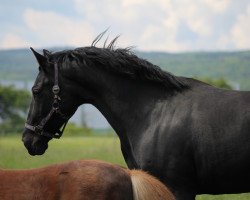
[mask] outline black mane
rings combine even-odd
[[[105,48],[98,48],[94,46],[79,48],[74,49],[76,50],[71,50],[59,52],[52,54],[57,57],[57,60],[61,60],[62,62],[66,59],[77,59],[78,64],[85,62],[101,67],[118,74],[134,79],[139,79],[145,81],[150,81],[156,83],[162,84],[168,89],[179,91],[189,87],[186,83],[184,83],[182,79],[162,70],[160,67],[156,66],[145,60],[137,57],[134,53],[130,51],[130,48],[120,49],[114,49],[112,44]]]

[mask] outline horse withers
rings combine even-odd
[[[0,170],[0,200],[7,200],[13,199],[18,200],[70,200],[141,200],[174,200],[175,198],[165,185],[152,176],[140,170],[129,170],[122,167],[101,161],[93,160],[80,160],[66,163],[53,165],[37,169],[25,170]]]

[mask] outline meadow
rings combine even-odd
[[[98,159],[126,166],[125,162],[122,156],[120,148],[120,144],[118,138],[114,136],[110,136],[68,137],[63,137],[59,140],[53,140],[49,143],[49,147],[45,154],[41,156],[30,156],[23,145],[21,141],[21,135],[16,135],[12,136],[0,136],[0,168],[17,169],[25,169],[45,166],[50,164],[73,160],[82,159]],[[236,195],[218,195],[214,196],[210,195],[201,195],[196,198],[196,200],[250,200],[250,194],[238,194]]]

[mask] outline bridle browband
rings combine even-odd
[[[61,100],[58,94],[59,94],[60,90],[58,82],[58,65],[56,61],[54,64],[54,73],[55,71],[54,78],[54,84],[52,89],[54,96],[54,100],[52,104],[52,107],[50,111],[46,117],[42,119],[40,123],[37,125],[30,125],[30,124],[26,122],[25,124],[25,128],[30,130],[34,133],[41,136],[46,136],[46,137],[59,139],[62,135],[65,128],[69,119],[69,117],[68,117],[61,112],[60,107],[60,100]],[[58,114],[60,118],[61,118],[67,121],[62,125],[62,130],[58,129],[55,134],[51,134],[48,132],[44,131],[44,127],[48,122],[51,118],[53,114]]]

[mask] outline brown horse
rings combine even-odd
[[[90,160],[81,160],[66,163],[53,165],[38,169],[24,170],[0,170],[0,199],[3,200],[56,200],[131,200],[174,200],[175,198],[165,185],[164,185],[154,177],[140,170],[131,170],[123,168],[117,165],[110,164],[102,161]]]

